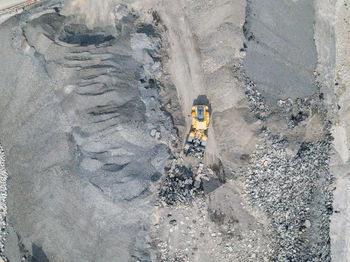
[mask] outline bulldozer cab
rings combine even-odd
[[[203,122],[204,120],[204,106],[199,106],[197,107],[198,121]]]

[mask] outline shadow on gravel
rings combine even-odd
[[[59,37],[59,40],[65,42],[69,44],[76,44],[81,46],[98,45],[108,42],[114,39],[116,39],[111,35],[104,35],[101,31],[101,34],[96,34],[96,32],[92,30],[90,30],[84,25],[73,24],[71,25],[67,25],[65,26],[63,31]]]
[[[208,106],[208,110],[211,116],[212,111],[211,106],[211,104],[209,102],[209,100],[207,96],[205,95],[200,95],[194,100],[193,105],[193,106],[198,105],[204,105]]]
[[[212,165],[211,168],[214,173],[216,176],[215,178],[211,178],[208,180],[204,180],[203,183],[203,189],[205,194],[210,194],[208,193],[212,192],[221,186],[226,183],[226,176],[224,168],[220,159],[218,159],[218,162]]]
[[[49,262],[49,260],[48,258],[42,249],[43,248],[36,245],[33,242],[32,247],[32,254],[31,262]]]

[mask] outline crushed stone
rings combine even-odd
[[[243,194],[252,208],[263,212],[269,220],[269,230],[273,236],[272,242],[274,247],[269,254],[273,261],[330,261],[330,245],[329,232],[330,216],[333,212],[332,203],[332,194],[330,187],[333,181],[329,169],[330,154],[332,137],[328,135],[320,137],[314,142],[303,141],[294,155],[290,153],[288,137],[273,133],[266,127],[261,130],[259,137],[262,142],[255,152],[249,155],[249,164],[246,170],[242,171],[242,182],[244,186]],[[278,101],[277,106],[281,111],[281,117],[285,118],[287,128],[292,129],[309,117],[310,108],[317,103],[319,108],[323,106],[314,98]],[[255,84],[248,80],[247,83],[246,94],[251,106],[251,110],[257,118],[263,121],[271,114],[272,110],[264,104],[264,100],[259,92],[255,89]],[[323,125],[328,129],[328,122]]]

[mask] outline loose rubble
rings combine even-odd
[[[290,150],[288,138],[280,135],[271,133],[267,128],[262,128],[260,136],[262,143],[253,154],[249,156],[249,167],[243,171],[242,179],[244,187],[243,193],[253,209],[257,209],[266,214],[269,221],[269,229],[274,237],[276,247],[274,253],[274,261],[330,261],[330,249],[329,228],[330,216],[332,212],[332,194],[330,187],[332,180],[329,170],[329,156],[332,140],[330,136],[320,137],[314,142],[304,141],[299,145],[299,149],[294,152]],[[311,106],[318,103],[308,99],[298,99],[294,101],[288,99],[284,101],[279,101],[278,105],[282,111],[280,116],[285,118],[288,129],[293,129],[302,121],[308,118]],[[254,84],[248,81],[246,94],[251,104],[253,113],[262,121],[269,112],[264,105],[259,94],[254,88]]]
[[[198,149],[194,147],[184,149],[188,154],[181,155],[176,158],[172,159],[168,166],[165,170],[166,174],[159,187],[159,195],[160,201],[163,205],[186,204],[191,204],[194,199],[203,197],[203,196],[216,188],[225,182],[225,176],[222,164],[220,161],[216,164],[209,167],[202,163],[204,152],[202,149]]]
[[[167,175],[161,185],[159,194],[161,202],[167,205],[173,205],[176,203],[180,203],[187,204],[191,203],[194,197],[198,197],[203,194],[203,186],[201,180],[206,176],[202,174],[203,164],[199,164],[196,170],[193,169],[179,163],[177,163],[181,161],[174,159],[171,164],[171,166],[168,170]]]
[[[186,155],[184,156],[191,156],[195,158],[199,159],[204,157],[204,149],[198,147],[186,145],[184,149],[184,152],[182,152]]]
[[[236,254],[235,258],[245,258],[250,261],[330,261],[329,218],[332,211],[332,194],[330,187],[332,180],[329,170],[329,157],[332,137],[327,132],[329,128],[321,97],[316,96],[309,98],[279,100],[276,105],[266,105],[264,99],[253,82],[246,78],[246,96],[249,102],[251,111],[260,122],[259,145],[253,153],[241,156],[247,161],[248,165],[235,173],[242,186],[242,194],[245,201],[250,207],[253,213],[261,214],[266,220],[266,232],[254,232],[260,236],[259,244],[250,242],[255,235],[238,235],[240,225],[231,218],[232,226],[225,216],[215,210],[210,210],[206,207],[208,213],[204,212],[199,217],[206,215],[217,224],[216,232],[206,232],[208,239],[217,245],[218,250],[222,248],[227,252],[222,254],[222,261],[229,261],[233,259],[232,254]],[[162,204],[171,211],[185,208],[189,204],[193,207],[205,199],[205,181],[209,180],[215,175],[220,178],[214,168],[209,169],[199,162],[189,169],[181,158],[173,159],[167,174],[160,187],[159,194]],[[299,134],[300,127],[308,121],[316,111],[323,119],[322,125],[326,131],[322,136],[316,137],[312,140],[303,140],[300,136],[295,142],[289,134]],[[170,243],[159,241],[160,261],[187,261],[191,256],[184,256],[187,248],[172,250]],[[203,159],[203,151],[199,150],[194,147],[185,147],[183,153],[184,157],[197,161]],[[168,223],[171,235],[181,227],[178,220],[173,217],[169,217]],[[281,125],[282,131],[270,129],[270,123],[277,120]],[[199,227],[198,232],[198,239],[204,236]],[[260,250],[256,253],[252,252],[253,245]],[[192,236],[194,242],[190,246],[196,246],[196,237]],[[198,219],[196,223],[191,228],[198,228]],[[226,183],[225,178],[220,183]]]
[[[251,108],[251,110],[257,118],[261,120],[265,120],[268,116],[270,112],[268,107],[265,104],[263,98],[261,94],[256,88],[256,86],[254,82],[253,82],[248,78],[246,78],[246,89],[245,94],[250,104]]]
[[[276,236],[278,247],[276,251],[276,261],[329,261],[329,220],[329,216],[332,212],[332,198],[328,188],[331,183],[328,169],[330,144],[324,140],[317,143],[306,143],[301,146],[296,156],[290,157],[286,151],[285,140],[280,137],[267,134],[267,141],[261,152],[251,155],[252,166],[245,175],[245,193],[249,198],[251,204],[256,208],[262,209],[268,216],[271,221],[270,227]]]

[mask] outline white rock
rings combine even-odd
[[[157,130],[156,129],[152,129],[150,133],[151,137],[155,137]]]
[[[311,224],[312,223],[308,220],[305,221],[305,226],[308,228],[310,228]]]

